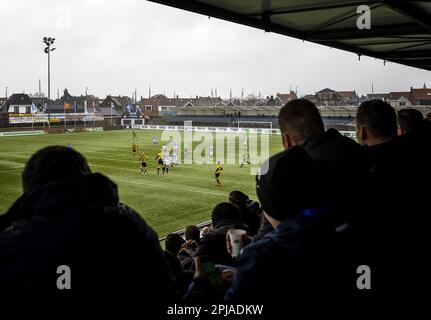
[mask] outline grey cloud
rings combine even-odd
[[[369,92],[373,81],[375,91],[406,90],[411,86],[422,86],[423,82],[431,83],[431,77],[429,72],[392,64],[383,65],[382,61],[363,57],[360,62],[355,55],[250,28],[140,0],[107,1],[61,1],[1,0],[0,5],[0,92],[7,86],[13,91],[36,92],[39,77],[46,92],[46,56],[43,52],[42,36],[55,36],[57,49],[52,55],[52,93],[67,86],[73,94],[83,93],[85,87],[89,87],[89,92],[103,97],[107,94],[130,94],[137,86],[139,95],[147,95],[148,85],[152,85],[152,93],[165,92],[170,95],[176,92],[183,96],[196,95],[209,95],[211,88],[217,87],[219,93],[226,97],[231,87],[235,96],[239,96],[243,87],[246,94],[261,92],[265,95],[289,91],[289,86],[298,87],[300,93],[312,93],[325,87],[343,90],[355,89],[361,93]]]

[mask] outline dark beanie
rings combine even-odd
[[[222,203],[217,204],[213,209],[211,217],[214,226],[217,226],[221,221],[226,220],[240,220],[241,216],[239,211],[237,207],[234,205],[230,203],[226,202],[222,202]]]
[[[270,216],[277,220],[282,221],[294,217],[301,213],[304,209],[317,207],[321,204],[320,195],[322,182],[316,162],[299,146],[296,146],[271,157],[264,163],[261,170],[262,174],[256,177],[256,189],[259,200],[264,211]]]

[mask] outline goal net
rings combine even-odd
[[[272,129],[273,127],[273,123],[269,121],[268,122],[264,121],[238,121],[237,125],[238,127],[238,129],[243,128],[257,128]]]

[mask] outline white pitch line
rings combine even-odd
[[[118,179],[113,178],[114,181],[118,181],[120,182],[136,184],[143,185],[147,185],[152,187],[156,187],[173,189],[181,191],[185,191],[190,192],[207,194],[226,197],[227,195],[225,194],[207,191],[200,190],[186,189],[182,187],[181,188],[167,185],[160,185],[156,184],[146,183],[135,181],[124,180]]]
[[[125,183],[137,184],[141,185],[145,185],[153,187],[166,188],[183,191],[198,193],[205,194],[220,196],[226,197],[227,195],[225,194],[207,191],[181,188],[176,187],[167,185],[161,185],[149,183],[146,183],[135,181],[124,180],[112,178],[112,180]],[[0,173],[4,173],[21,174],[21,172],[12,172],[15,171],[22,171],[22,169],[14,169],[12,170],[4,171],[0,171]]]
[[[0,169],[0,173],[12,173],[16,171],[19,171],[18,173],[20,174],[21,172],[24,168],[24,165],[23,167],[15,169],[1,170]]]

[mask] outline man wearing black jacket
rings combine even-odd
[[[355,185],[361,177],[366,172],[364,148],[350,138],[343,136],[335,129],[330,129],[325,132],[323,121],[317,108],[313,103],[305,99],[297,99],[289,102],[282,107],[278,116],[280,129],[282,134],[282,140],[285,150],[297,145],[302,146],[312,159],[319,163],[323,171],[329,181],[338,180],[341,184],[345,181],[355,181]],[[342,191],[341,187],[338,191]]]
[[[24,192],[2,218],[0,229],[0,296],[3,310],[10,308],[16,312],[40,310],[45,313],[61,311],[70,312],[97,311],[101,313],[121,310],[123,314],[139,310],[147,314],[163,312],[162,304],[172,302],[176,297],[173,281],[160,247],[157,235],[135,211],[119,202],[117,187],[109,178],[97,173],[92,173],[84,157],[73,149],[52,145],[38,151],[28,160],[22,175]],[[58,281],[69,281],[70,287],[59,289]],[[67,276],[69,280],[65,280],[60,276]],[[63,271],[65,265],[69,274]]]
[[[344,298],[348,300],[357,294],[355,268],[352,258],[357,253],[355,246],[356,240],[345,214],[341,215],[327,204],[325,200],[328,193],[322,187],[324,182],[317,164],[300,146],[295,146],[271,157],[268,161],[268,173],[256,177],[256,190],[265,215],[275,230],[259,240],[245,247],[239,258],[237,272],[231,287],[225,295],[225,299],[238,303],[263,303],[266,311],[290,314],[300,311],[303,315],[313,310],[321,312],[320,305],[332,310],[342,310]]]

